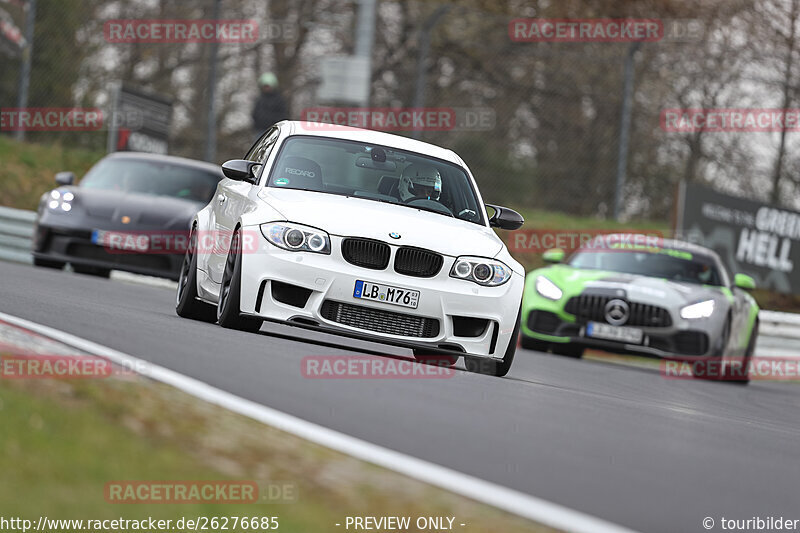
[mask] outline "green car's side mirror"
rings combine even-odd
[[[565,253],[562,249],[556,248],[554,249],[550,249],[544,252],[542,257],[545,262],[550,263],[560,263],[564,261]]]
[[[755,280],[751,276],[741,273],[736,273],[734,279],[734,286],[747,290],[751,290],[756,288]]]

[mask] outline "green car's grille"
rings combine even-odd
[[[565,307],[565,311],[575,316],[578,322],[594,321],[599,322],[607,322],[605,315],[606,304],[615,297],[603,295],[582,294],[569,299]],[[634,302],[626,302],[629,306],[630,313],[625,325],[640,327],[668,327],[673,324],[668,310],[662,307]]]

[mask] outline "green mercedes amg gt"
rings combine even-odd
[[[688,360],[712,358],[728,362],[726,380],[745,382],[758,331],[758,304],[747,291],[756,286],[752,277],[737,273],[732,279],[716,253],[701,246],[665,239],[649,240],[647,245],[629,245],[631,234],[603,237],[578,250],[564,263],[565,255],[561,249],[547,250],[542,258],[552,265],[529,272],[526,278],[521,317],[521,343],[523,348],[580,358],[585,348],[590,347],[616,352],[641,354],[664,358]]]

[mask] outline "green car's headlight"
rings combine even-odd
[[[563,296],[563,291],[550,280],[544,276],[538,276],[535,281],[535,287],[538,294],[545,298],[552,300],[558,300]]]
[[[714,300],[707,300],[705,301],[699,302],[682,308],[680,312],[680,316],[685,319],[709,318],[713,313],[715,304]]]
[[[330,238],[328,234],[321,230],[303,225],[285,222],[276,222],[260,225],[261,231],[265,238],[274,245],[286,250],[293,251],[303,251],[324,254],[331,254]]]

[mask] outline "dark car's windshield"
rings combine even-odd
[[[465,171],[459,166],[419,154],[376,145],[336,139],[302,136],[290,137],[284,144],[267,183],[271,187],[307,190],[355,197],[417,208],[479,224],[484,221],[475,192]]]
[[[96,189],[181,198],[206,204],[213,194],[220,179],[218,174],[200,169],[168,162],[115,158],[102,160],[91,169],[81,181],[80,188]]]
[[[686,251],[663,248],[650,248],[646,249],[628,250],[621,249],[604,251],[586,250],[580,250],[573,255],[569,262],[571,266],[584,269],[605,270],[616,272],[662,278],[674,281],[717,286],[721,286],[725,284],[722,274],[712,258],[690,253]]]

